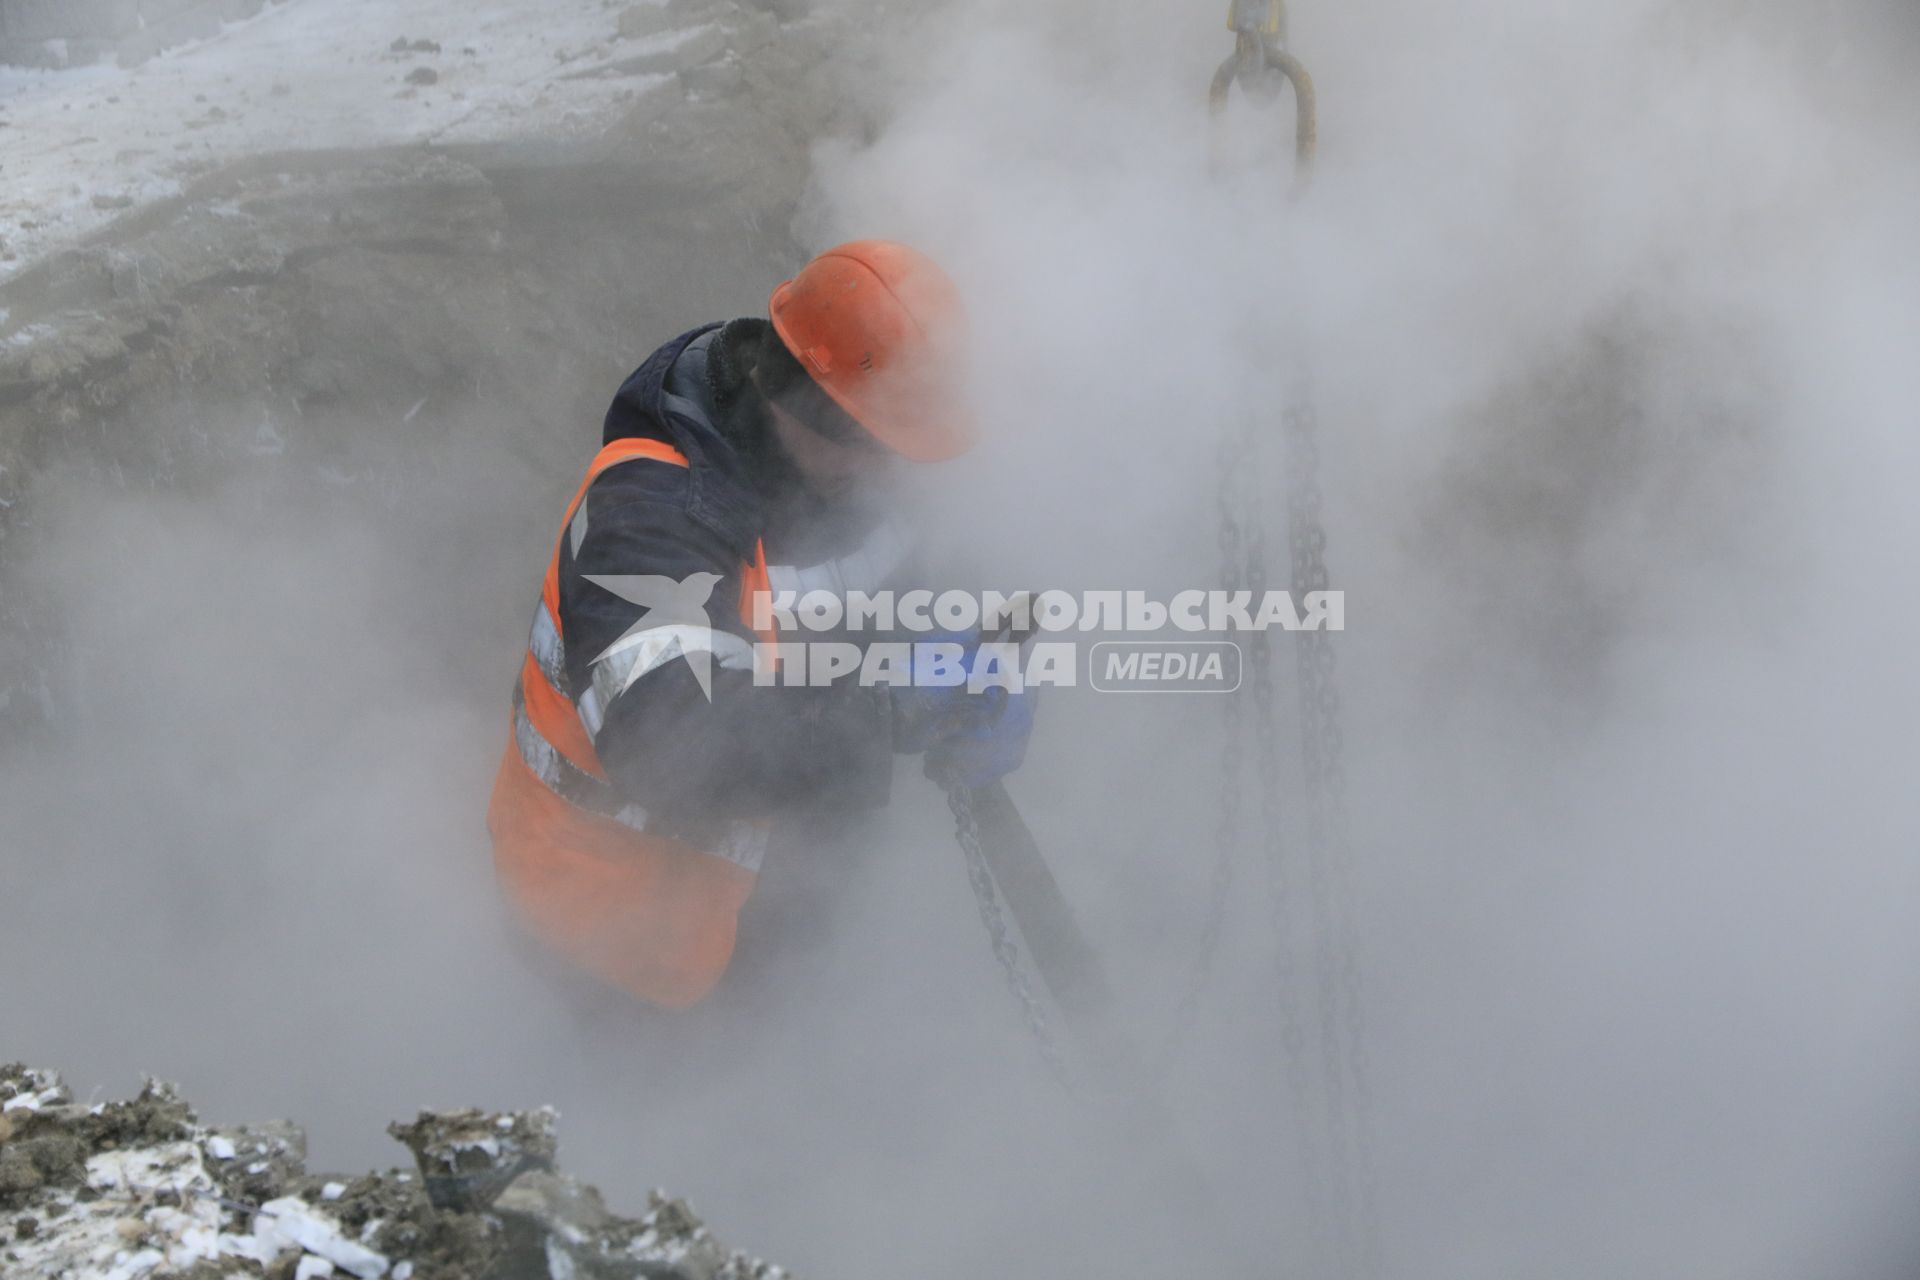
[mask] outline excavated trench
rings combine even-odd
[[[800,254],[786,231],[805,171],[805,152],[791,131],[761,131],[744,111],[718,146],[712,129],[691,134],[688,145],[541,153],[527,149],[403,150],[256,157],[200,181],[183,197],[129,218],[89,244],[40,264],[0,289],[0,632],[0,710],[9,740],[63,721],[95,691],[75,679],[61,593],[34,568],[72,531],[77,506],[127,495],[241,507],[237,538],[292,522],[353,523],[396,561],[436,561],[472,606],[407,620],[417,641],[444,647],[518,616],[488,589],[528,578],[548,520],[597,440],[599,417],[614,387],[651,347],[691,324],[757,309],[771,280]],[[206,589],[183,564],[182,589]],[[495,552],[526,571],[500,573]]]
[[[606,402],[652,348],[692,325],[761,310],[769,287],[805,256],[789,231],[815,136],[846,115],[838,99],[786,90],[683,103],[674,116],[574,149],[501,146],[260,155],[228,167],[0,286],[0,806],[13,846],[41,866],[15,954],[36,956],[35,973],[10,973],[24,1021],[74,1031],[47,1054],[102,1075],[167,1063],[237,1106],[264,1106],[279,1072],[230,1072],[238,1042],[295,1044],[324,1125],[362,1108],[331,1090],[308,1008],[339,1001],[346,1028],[408,1027],[403,1043],[430,1046],[455,1023],[485,1042],[489,1004],[516,981],[491,934],[482,811],[529,605],[557,513],[598,445]],[[444,1057],[394,1092],[517,1107],[553,1100],[530,1079],[436,1084]],[[228,983],[238,954],[258,956],[236,1019],[191,995],[207,980]],[[82,1017],[49,1012],[89,985],[101,992]],[[642,1177],[670,1182],[675,1171],[641,1156]],[[765,56],[809,57],[798,43]]]
[[[616,383],[654,345],[695,322],[751,312],[802,253],[789,231],[812,136],[861,126],[819,102],[691,103],[673,121],[578,150],[429,149],[255,157],[0,286],[0,806],[21,863],[6,981],[19,1027],[62,1040],[0,1046],[86,1079],[141,1068],[183,1081],[219,1117],[299,1115],[322,1141],[429,1101],[521,1108],[551,1100],[513,1058],[543,1027],[460,935],[488,925],[481,814],[541,561]],[[1793,931],[1850,868],[1825,857],[1817,893],[1754,866],[1799,867],[1832,840],[1760,793],[1807,794],[1805,761],[1761,746],[1778,717],[1737,707],[1773,668],[1745,609],[1691,631],[1677,623],[1779,569],[1798,495],[1776,490],[1796,356],[1716,289],[1636,305],[1631,283],[1578,326],[1531,335],[1507,393],[1428,427],[1455,445],[1421,482],[1412,519],[1342,543],[1343,571],[1396,532],[1420,546],[1409,596],[1374,607],[1420,617],[1405,672],[1389,639],[1371,653],[1380,686],[1351,682],[1364,736],[1404,726],[1381,706],[1408,692],[1407,744],[1354,790],[1381,845],[1372,905],[1406,934],[1371,958],[1388,965],[1387,1017],[1468,1015],[1456,1028],[1415,1018],[1375,1059],[1401,1074],[1399,1189],[1449,1187],[1403,1244],[1463,1271],[1460,1221],[1519,1258],[1557,1256],[1598,1186],[1660,1146],[1694,1089],[1736,1151],[1768,1101],[1727,1101],[1724,1065],[1753,1066],[1736,1039],[1674,1077],[1676,1107],[1624,1125],[1564,1109],[1645,1082],[1635,1035],[1698,1050],[1697,1014],[1793,949],[1733,935],[1720,970],[1697,925],[1725,916],[1724,884],[1753,889],[1752,918]],[[873,1235],[872,1255],[939,1220],[913,1247],[970,1260],[988,1239],[1074,1236],[1035,1208],[1098,1202],[1089,1257],[1158,1245],[1165,1218],[1111,1212],[1091,1174],[1153,1161],[1004,1153],[970,1119],[991,1102],[996,1129],[1046,1139],[1041,1108],[952,1083],[973,1039],[965,1008],[933,1004],[921,1057],[862,1057],[837,1085],[874,1115],[851,1136],[899,1160],[834,1162],[837,1119],[808,1092],[738,1088],[749,1072],[604,1053],[606,1074],[566,1084],[615,1099],[567,1133],[619,1205],[654,1177],[693,1195],[702,1151],[755,1213],[714,1206],[721,1222],[808,1239],[817,1205],[842,1214],[817,1234]],[[1238,1104],[1271,1105],[1267,1061],[1224,1059],[1196,1073],[1209,1133],[1234,1181],[1218,1201],[1262,1243],[1286,1239],[1292,1160]],[[1166,895],[1166,851],[1089,842],[1119,904]],[[1653,665],[1706,688],[1673,713],[1726,718],[1732,733],[1685,732],[1617,684]],[[1511,1177],[1459,1178],[1459,1152],[1485,1153],[1485,1115],[1517,1100]],[[1742,1192],[1724,1166],[1641,1185],[1634,1212]],[[820,1000],[796,1013],[782,1043],[825,1042],[876,1015]],[[1570,1142],[1591,1144],[1598,1183],[1542,1179]],[[1594,1059],[1592,1006],[1615,1019],[1630,1053],[1612,1066]],[[1220,999],[1269,995],[1264,941]],[[1777,1025],[1828,1026],[1790,1003],[1746,1011],[1772,1044]],[[1804,698],[1852,688],[1812,661],[1793,674]],[[1388,435],[1329,410],[1352,458]],[[702,1072],[721,1082],[676,1125],[657,1098],[690,1096]],[[1879,867],[1855,867],[1860,908],[1885,898]],[[993,983],[973,920],[959,920],[980,969],[955,980]],[[934,1150],[914,1123],[908,1116],[957,1116]],[[1719,640],[1756,671],[1721,681]],[[364,1168],[359,1151],[317,1156],[314,1168]],[[1267,1026],[1272,1005],[1248,1001],[1235,1021]],[[1092,811],[1114,793],[1110,783],[1065,802]],[[1152,834],[1142,802],[1113,812]],[[909,1226],[862,1218],[867,1198]],[[1707,797],[1668,798],[1664,773]],[[1026,1195],[1056,1173],[1071,1193]],[[1165,918],[1123,916],[1141,938]],[[1711,803],[1750,815],[1724,829]],[[1518,902],[1526,928],[1494,927]],[[1392,495],[1395,472],[1360,470]]]

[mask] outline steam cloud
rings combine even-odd
[[[1920,1251],[1905,1205],[1920,1158],[1909,1085],[1920,1055],[1912,644],[1920,281],[1915,21],[1903,6],[1297,3],[1292,42],[1320,83],[1323,151],[1310,200],[1286,202],[1284,124],[1235,102],[1236,175],[1208,180],[1203,89],[1228,42],[1210,5],[974,2],[934,6],[878,84],[889,121],[871,140],[824,142],[796,231],[807,249],[873,233],[916,241],[947,263],[971,299],[988,442],[922,483],[935,527],[1001,588],[1214,586],[1216,440],[1243,421],[1274,422],[1291,367],[1310,366],[1320,413],[1334,576],[1350,595],[1341,659],[1388,1275],[1909,1276]],[[49,698],[64,728],[6,751],[7,885],[0,899],[0,1048],[117,1085],[137,1069],[180,1078],[211,1113],[306,1119],[320,1164],[389,1161],[386,1150],[328,1146],[424,1102],[560,1103],[570,1168],[614,1188],[669,1181],[753,1248],[816,1275],[1309,1273],[1262,867],[1248,842],[1217,976],[1176,1064],[1167,1114],[1135,1128],[1065,1102],[1040,1072],[994,973],[937,800],[906,766],[882,822],[818,856],[850,860],[848,896],[766,996],[677,1027],[578,1021],[501,941],[480,821],[526,606],[569,474],[548,426],[468,406],[463,457],[396,505],[258,474],[185,496],[72,481],[14,586],[58,603]],[[1029,766],[1012,787],[1117,974],[1139,1043],[1156,1048],[1198,938],[1219,780],[1217,722],[1201,707],[1080,692],[1047,698]],[[1282,555],[1284,478],[1271,451],[1272,557]],[[734,289],[686,325],[751,304]]]

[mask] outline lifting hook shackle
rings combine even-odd
[[[1312,77],[1301,62],[1283,47],[1286,28],[1284,0],[1233,0],[1227,24],[1237,38],[1234,51],[1221,65],[1211,82],[1209,100],[1215,173],[1224,167],[1224,117],[1235,82],[1252,98],[1277,94],[1276,76],[1293,86],[1296,108],[1294,196],[1305,193],[1317,147],[1317,105]]]

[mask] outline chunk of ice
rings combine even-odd
[[[389,1264],[384,1256],[347,1238],[335,1222],[297,1197],[282,1197],[263,1205],[256,1221],[255,1234],[263,1240],[299,1248],[325,1259],[362,1280],[376,1280],[387,1275]]]

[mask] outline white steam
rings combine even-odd
[[[1320,407],[1335,577],[1349,590],[1351,631],[1343,650],[1390,1274],[1791,1274],[1816,1257],[1871,1274],[1913,1255],[1887,1194],[1916,1159],[1902,1093],[1914,1059],[1911,911],[1920,816],[1906,797],[1920,687],[1906,659],[1916,610],[1895,587],[1917,530],[1910,500],[1920,288],[1910,229],[1919,213],[1909,19],[1893,10],[1727,11],[1668,5],[1294,5],[1294,45],[1320,84],[1322,154],[1311,200],[1282,203],[1288,118],[1233,114],[1248,175],[1205,181],[1203,85],[1229,42],[1195,5],[954,6],[930,26],[896,122],[872,147],[823,155],[810,235],[895,234],[950,261],[972,298],[997,436],[950,514],[1006,577],[1055,574],[1080,587],[1212,582],[1212,443],[1248,414],[1278,430],[1279,369],[1308,363]],[[1203,895],[1217,727],[1203,714],[1056,698],[1026,796],[1116,950],[1139,959],[1141,1004],[1168,997]],[[1245,867],[1232,970],[1194,1056],[1214,1064],[1181,1103],[1276,1259],[1299,1253],[1258,872]]]
[[[1311,367],[1320,416],[1333,574],[1350,595],[1341,655],[1386,1272],[1401,1277],[1910,1275],[1920,1243],[1903,1219],[1920,1148],[1912,1125],[1920,811],[1910,798],[1920,687],[1910,664],[1920,297],[1912,21],[1900,7],[1296,1],[1292,44],[1319,80],[1322,154],[1309,200],[1286,202],[1288,120],[1233,107],[1241,172],[1208,180],[1204,86],[1229,45],[1216,4],[955,3],[931,7],[881,83],[890,121],[870,142],[825,144],[798,230],[811,248],[859,234],[909,239],[946,261],[971,299],[991,440],[924,483],[935,522],[996,585],[1166,591],[1217,584],[1214,444],[1247,418],[1275,425],[1289,367]],[[389,510],[316,487],[237,484],[190,501],[76,484],[23,582],[60,603],[65,733],[7,751],[5,885],[0,895],[0,1055],[56,1058],[82,1085],[156,1070],[221,1117],[297,1116],[314,1124],[319,1165],[392,1160],[378,1127],[420,1103],[561,1104],[567,1162],[628,1206],[653,1182],[690,1195],[730,1238],[815,1276],[1314,1274],[1286,1090],[1264,873],[1245,849],[1217,975],[1175,1070],[1165,1114],[1127,1121],[1065,1102],[1039,1070],[988,954],[937,799],[909,768],[880,827],[828,853],[860,862],[847,900],[765,997],[706,1019],[580,1030],[502,942],[481,821],[518,645],[559,502],[593,429],[476,412],[467,447]],[[1155,1059],[1198,938],[1218,791],[1218,722],[1208,706],[1072,692],[1047,698],[1028,767],[1011,785],[1120,983],[1129,1030]],[[1274,496],[1270,556],[1285,551],[1278,449],[1260,479]]]

